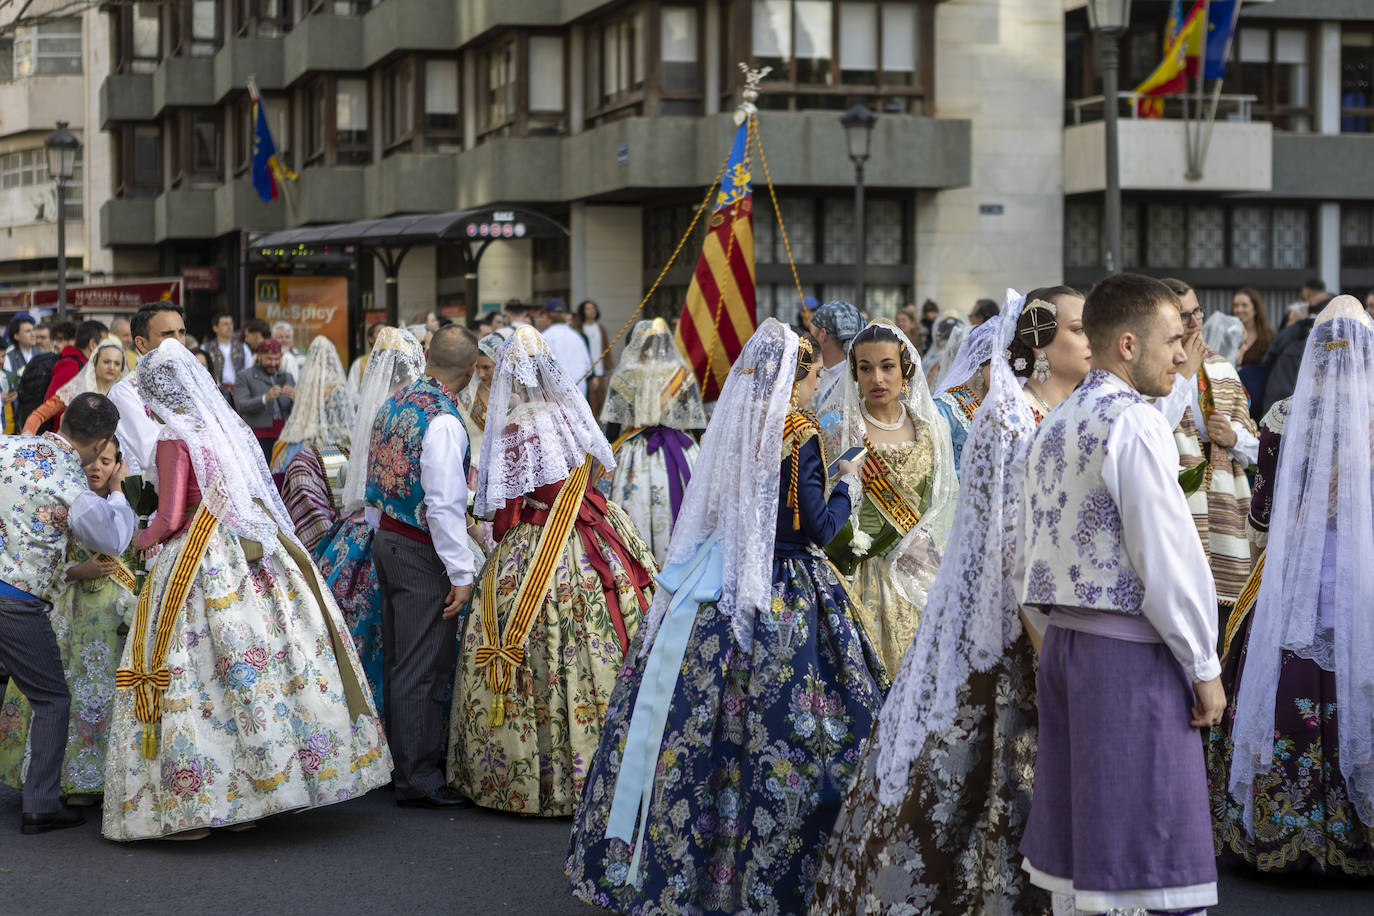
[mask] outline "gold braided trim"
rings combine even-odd
[[[1261,554],[1250,576],[1241,592],[1227,621],[1223,646],[1223,656],[1229,651],[1233,639],[1255,604],[1259,593],[1266,554]]]
[[[920,513],[914,510],[891,482],[893,471],[866,435],[864,440],[867,451],[861,471],[863,489],[886,520],[905,536],[920,520]]]
[[[273,448],[269,463],[269,468],[276,466],[278,460],[282,453],[286,448],[288,443],[283,440],[278,439]]]
[[[799,454],[801,446],[812,436],[816,436],[820,446],[823,467],[828,465],[824,438],[821,434],[821,427],[815,414],[806,409],[796,409],[787,416],[784,423],[784,452],[792,458],[787,499],[787,505],[793,509],[793,530],[801,530],[798,492]]]
[[[170,674],[165,665],[166,655],[195,574],[219,521],[203,503],[197,511],[186,539],[176,560],[165,595],[161,603],[150,658],[147,652],[151,609],[152,575],[146,580],[138,604],[132,635],[133,642],[131,668],[119,668],[116,673],[116,689],[135,690],[135,716],[146,725],[141,745],[144,758],[153,759],[157,756],[158,741],[155,725],[162,719],[161,698],[169,683]]]
[[[660,393],[659,404],[661,411],[666,410],[668,405],[675,399],[682,389],[689,375],[687,368],[679,367],[669,381],[664,390]]]
[[[590,457],[570,475],[554,502],[544,525],[533,561],[520,587],[512,616],[507,624],[504,636],[500,636],[495,610],[495,562],[489,563],[482,585],[481,618],[484,642],[476,651],[475,662],[478,669],[486,669],[487,683],[494,695],[490,724],[494,729],[504,723],[505,695],[512,685],[515,669],[523,664],[526,644],[536,613],[543,604],[553,574],[581,505],[592,461]]]
[[[133,573],[118,559],[106,554],[96,554],[95,559],[99,562],[113,562],[117,564],[117,568],[109,577],[132,594],[136,592],[136,579]]]

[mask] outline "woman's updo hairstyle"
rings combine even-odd
[[[1058,331],[1057,312],[1057,300],[1062,297],[1082,297],[1081,293],[1069,286],[1060,285],[1034,289],[1027,294],[1025,306],[1018,318],[1015,334],[1008,348],[1010,364],[1016,377],[1030,377],[1035,360],[1034,350],[1046,348],[1054,339]]]
[[[893,326],[880,323],[873,323],[864,328],[849,344],[848,359],[851,379],[858,381],[857,357],[860,345],[875,343],[891,343],[896,345],[899,355],[901,374],[904,381],[909,381],[915,376],[916,367],[907,348],[903,344],[898,332]]]
[[[820,348],[818,342],[810,333],[803,331],[797,331],[798,337],[798,347],[796,368],[794,378],[794,383],[800,381],[810,374],[819,356]]]

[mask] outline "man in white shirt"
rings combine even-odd
[[[111,496],[103,498],[89,489],[83,469],[105,449],[118,424],[119,413],[107,397],[91,392],[76,396],[65,409],[59,433],[42,436],[0,436],[0,507],[7,535],[0,544],[0,664],[31,704],[27,775],[24,779],[21,830],[28,835],[84,824],[84,816],[60,802],[61,773],[67,738],[71,698],[57,641],[47,615],[52,606],[43,597],[65,564],[69,537],[100,554],[118,556],[128,544],[137,522],[119,487],[126,470],[117,464],[110,478]]]
[[[1023,549],[1018,559],[1018,589],[1027,618],[1044,634],[1037,681],[1039,719],[1034,794],[1021,849],[1031,881],[1086,912],[1142,907],[1154,912],[1195,912],[1217,902],[1206,766],[1198,730],[1219,722],[1225,705],[1217,653],[1217,605],[1211,575],[1177,477],[1177,454],[1168,422],[1145,398],[1169,395],[1175,373],[1186,360],[1177,296],[1152,278],[1121,273],[1101,281],[1088,296],[1082,314],[1095,365],[1078,389],[1047,415],[1034,435],[1026,463]]]
[[[499,328],[494,331],[507,340],[514,335],[516,329],[523,325],[530,325],[527,312],[527,306],[518,299],[510,299],[503,306],[503,311],[506,323],[504,327]]]
[[[31,358],[39,352],[35,346],[35,325],[28,313],[20,313],[10,320],[7,330],[10,346],[5,350],[0,375],[0,398],[5,406],[6,420],[5,432],[14,431],[13,409],[12,405],[18,395],[18,380]]]
[[[304,354],[294,346],[294,328],[290,323],[283,321],[276,321],[271,327],[272,337],[281,344],[281,358],[280,371],[290,375],[295,379],[300,380],[300,371],[304,362]]]
[[[394,762],[393,783],[399,807],[469,807],[472,802],[447,789],[441,768],[448,725],[442,711],[442,694],[454,677],[454,648],[460,611],[469,599],[477,566],[467,539],[467,471],[470,465],[469,441],[455,397],[471,379],[477,352],[476,342],[466,329],[456,325],[441,328],[430,337],[425,376],[395,393],[379,410],[370,447],[366,501],[381,512],[372,552],[382,596],[383,686],[386,728]]]
[[[120,416],[117,434],[129,475],[156,483],[155,451],[157,438],[162,426],[150,417],[134,383],[134,376],[130,374],[113,384],[108,396],[119,410]],[[185,344],[186,333],[182,308],[164,300],[143,305],[130,321],[134,347],[140,356],[156,348],[165,340],[171,338]]]
[[[546,303],[540,315],[540,330],[554,356],[567,377],[585,397],[587,393],[586,377],[591,370],[592,362],[586,339],[567,323],[568,315],[566,305],[561,299],[553,298]]]
[[[254,363],[253,353],[245,343],[236,341],[234,333],[234,318],[227,312],[221,312],[214,318],[213,329],[216,338],[204,348],[210,361],[212,372],[217,382],[224,388],[232,390],[238,372]]]

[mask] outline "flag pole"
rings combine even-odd
[[[255,136],[257,132],[257,111],[262,111],[264,120],[266,120],[266,113],[263,107],[263,102],[254,74],[250,74],[244,82],[255,110],[252,128]],[[282,169],[283,175],[272,174],[273,181],[279,185],[290,212],[295,213],[294,197],[284,173],[286,169]],[[280,155],[279,149],[275,155]]]
[[[1206,129],[1199,155],[1199,172],[1205,162],[1209,147],[1224,80],[1225,68],[1229,61],[1237,33],[1240,4],[1237,1],[1232,12],[1231,26],[1226,45],[1221,58],[1223,69],[1222,76],[1216,79],[1212,95],[1209,112],[1206,123]],[[1205,51],[1204,47],[1204,78],[1206,72]]]
[[[1184,178],[1190,181],[1200,180],[1202,176],[1201,165],[1201,149],[1204,115],[1204,92],[1206,51],[1210,20],[1210,0],[1203,0],[1201,32],[1197,75],[1192,79],[1195,105],[1195,117],[1189,119],[1185,113],[1185,132],[1187,143],[1187,170]],[[1185,100],[1189,94],[1185,91]]]

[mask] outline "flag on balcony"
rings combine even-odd
[[[289,178],[293,180],[298,176],[283,167],[279,161],[268,123],[265,110],[257,93],[252,93],[251,97],[255,127],[253,146],[252,169],[252,183],[262,201],[269,202],[278,198],[280,183]]]
[[[1138,101],[1138,114],[1144,117],[1155,118],[1162,117],[1164,108],[1163,98],[1184,91],[1188,75],[1196,76],[1199,71],[1199,60],[1203,53],[1206,0],[1197,0],[1182,21],[1165,51],[1163,59],[1155,71],[1132,91],[1149,97]]]
[[[732,364],[755,329],[755,270],[752,228],[752,193],[750,173],[749,132],[751,119],[746,119],[738,128],[700,256],[679,321],[676,341],[692,366],[705,400],[716,399]]]
[[[1206,79],[1224,79],[1236,29],[1240,4],[1239,0],[1211,0],[1208,11],[1208,25],[1206,37],[1205,60],[1203,75]]]

